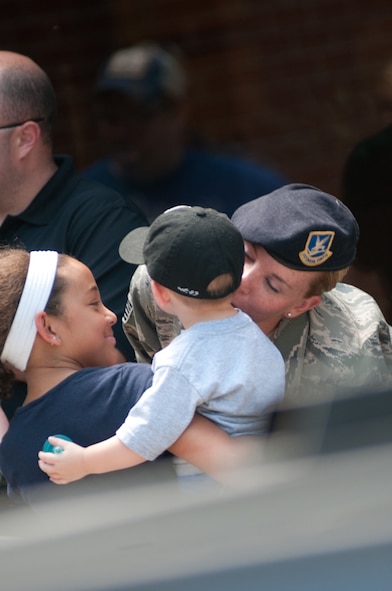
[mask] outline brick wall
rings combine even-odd
[[[311,183],[338,194],[341,168],[349,148],[361,137],[381,127],[383,123],[374,96],[375,80],[380,69],[392,56],[392,4],[389,0],[221,0],[68,0],[63,6],[46,0],[1,0],[0,47],[28,54],[48,72],[57,91],[59,102],[59,119],[56,138],[56,151],[72,153],[79,167],[95,159],[99,151],[89,119],[90,94],[99,65],[115,49],[146,39],[177,45],[182,51],[191,79],[194,129],[212,144],[273,165],[291,179]]]

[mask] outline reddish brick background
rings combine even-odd
[[[198,134],[220,148],[238,152],[259,161],[270,163],[293,180],[312,183],[338,195],[341,169],[348,150],[359,139],[383,126],[374,96],[375,83],[380,68],[392,58],[392,3],[388,0],[211,0],[71,0],[62,5],[44,0],[1,0],[0,47],[25,53],[37,61],[50,74],[59,98],[59,119],[56,138],[56,150],[73,154],[79,167],[95,159],[99,151],[89,119],[90,94],[99,65],[115,49],[146,39],[177,45],[182,51],[191,79],[194,126]]]

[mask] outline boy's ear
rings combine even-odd
[[[162,308],[168,305],[171,301],[170,290],[155,281],[155,280],[151,279],[150,281],[152,292],[158,306]]]

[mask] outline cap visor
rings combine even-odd
[[[143,248],[149,228],[148,226],[144,227],[139,227],[133,230],[124,237],[119,246],[119,253],[121,258],[125,261],[132,264],[144,264]]]

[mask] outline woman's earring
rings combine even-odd
[[[288,318],[291,318],[292,317],[292,313],[290,312],[288,312],[287,315]]]

